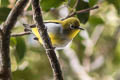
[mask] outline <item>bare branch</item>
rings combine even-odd
[[[80,10],[81,11],[76,11],[76,14],[85,13],[90,11],[91,10],[98,9],[99,7],[100,6],[96,6],[91,8]]]
[[[31,32],[23,32],[19,33],[15,33],[11,34],[11,37],[15,37],[27,35],[31,34]]]
[[[8,17],[3,25],[4,27],[3,28],[3,32],[8,34],[8,32],[9,34],[11,30],[14,26],[17,20],[17,19],[21,14],[24,10],[24,8],[27,4],[29,0],[18,0],[14,8],[13,8],[8,16]]]
[[[46,51],[46,53],[50,62],[53,72],[55,80],[63,80],[62,74],[61,70],[60,65],[57,59],[56,54],[53,47],[50,39],[47,32],[47,29],[46,29],[44,24],[43,23],[42,15],[41,10],[39,6],[39,0],[32,0],[33,15],[33,17],[35,21],[37,28],[38,26],[39,32],[40,33],[43,43],[43,45]]]
[[[3,80],[11,80],[11,66],[9,53],[10,51],[9,52],[10,48],[9,50],[10,40],[10,33],[16,22],[18,18],[24,10],[25,7],[29,0],[18,0],[15,6],[11,11],[8,16],[4,24],[3,25],[3,29],[2,30],[3,34],[0,38],[0,79]]]
[[[73,12],[66,17],[65,19],[73,16],[77,14],[85,13],[91,11],[89,10],[93,10],[98,8],[100,7],[96,6],[94,7],[85,9],[78,11]]]
[[[76,2],[74,6],[73,7],[74,10],[77,6],[80,0],[76,0]]]

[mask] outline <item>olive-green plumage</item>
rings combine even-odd
[[[80,23],[78,19],[74,17],[69,17],[71,18],[68,18],[62,21],[60,20],[50,20],[44,23],[47,28],[49,36],[51,40],[54,47],[59,48],[63,48],[64,47],[77,35],[81,29],[84,29],[80,27]],[[41,44],[42,42],[42,41],[39,34],[37,27],[33,27],[35,28],[31,28],[33,33],[38,39]]]

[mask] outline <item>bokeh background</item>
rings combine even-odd
[[[42,9],[43,17],[44,20],[58,19],[62,19],[66,17],[71,12],[80,10],[92,7],[98,5],[99,7],[98,9],[92,10],[92,11],[80,14],[77,14],[76,17],[78,17],[81,22],[81,26],[85,28],[85,30],[80,32],[67,47],[62,50],[56,50],[57,56],[59,60],[62,69],[63,75],[65,80],[120,80],[120,0],[79,0],[79,1],[78,5],[74,8],[74,6],[77,0],[40,0],[40,5]],[[10,44],[12,73],[13,80],[53,80],[53,77],[52,70],[44,49],[41,44],[34,40],[34,36],[32,33],[31,35],[27,35],[18,37],[11,37],[11,44]],[[13,29],[12,33],[19,33],[24,32],[24,28],[22,24],[25,23],[31,24],[34,23],[32,17],[32,10],[31,6],[28,5],[25,11],[20,17],[17,22],[14,29]],[[14,6],[17,0],[0,0],[0,24],[2,25],[4,22],[10,11]]]

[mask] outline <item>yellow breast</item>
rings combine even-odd
[[[81,31],[79,30],[72,30],[69,35],[68,35],[70,39],[72,39]]]

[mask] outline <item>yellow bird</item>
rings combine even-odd
[[[78,34],[80,30],[84,30],[84,29],[80,27],[80,20],[79,22],[78,18],[74,17],[69,17],[71,18],[68,18],[64,20],[50,20],[46,22],[44,22],[45,27],[46,27],[50,38],[53,46],[54,47],[58,49],[60,49],[66,46],[69,42],[73,40],[74,37]],[[26,30],[27,32],[27,30],[32,31],[32,32],[36,37],[41,44],[42,42],[42,40],[39,34],[38,29],[35,25],[33,28],[33,26],[28,28],[28,26],[24,25]]]

